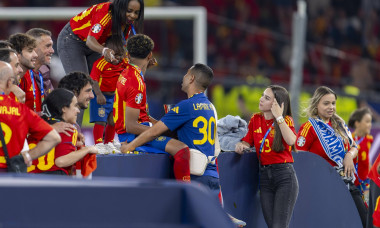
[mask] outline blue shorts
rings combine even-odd
[[[165,152],[165,148],[167,144],[172,138],[164,136],[160,136],[155,139],[155,140],[148,142],[145,144],[141,146],[136,148],[135,150],[140,152],[153,153],[162,153],[167,154],[167,152]],[[130,142],[137,137],[136,135],[128,133],[123,133],[125,134],[118,134],[119,141],[122,142]],[[144,125],[148,125],[148,123],[141,123]]]
[[[93,96],[95,96],[94,98],[90,100],[90,123],[97,122],[107,122],[108,117],[111,112],[112,114],[113,109],[114,97],[116,95],[105,95],[106,100],[106,104],[104,105],[99,105],[97,102],[96,95]]]

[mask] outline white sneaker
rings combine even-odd
[[[116,154],[120,154],[121,153],[120,150],[119,150],[115,147],[113,143],[110,142],[104,146],[108,147],[108,150],[112,152],[110,153]]]
[[[235,225],[237,225],[237,227],[242,227],[246,226],[246,222],[243,221],[238,219],[227,213],[227,214]]]
[[[121,144],[118,140],[114,140],[113,144],[116,148],[116,149],[120,151],[121,145]]]
[[[97,147],[98,153],[99,154],[104,154],[102,155],[109,154],[111,153],[110,148],[106,145],[105,145],[102,143],[97,143],[99,144],[95,144],[96,149]]]

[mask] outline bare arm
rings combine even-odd
[[[131,142],[127,144],[123,144],[120,151],[124,153],[130,151],[134,151],[136,147],[138,147],[148,142],[153,140],[169,129],[168,128],[162,121],[158,121],[155,125],[142,133],[136,138]]]
[[[104,53],[105,60],[116,65],[118,62],[116,58],[114,57],[115,53],[114,50],[107,48],[106,49],[103,54],[103,50],[105,47],[98,42],[95,37],[92,36],[88,36],[86,42],[86,44],[90,49],[103,55]]]
[[[150,128],[150,127],[140,124],[138,122],[140,111],[141,110],[129,107],[126,107],[125,118],[126,131],[129,133],[137,135],[141,134],[141,133]]]
[[[77,151],[74,151],[68,154],[55,159],[55,164],[59,167],[66,167],[70,166],[74,164],[81,159],[86,155],[89,153],[97,153],[97,150],[94,145],[89,147],[85,147]]]
[[[242,154],[243,152],[243,150],[250,148],[250,146],[247,142],[241,141],[242,142],[238,142],[235,147],[235,152],[239,154]]]
[[[10,86],[10,91],[14,94],[20,103],[25,103],[25,93],[21,88],[16,85],[12,84],[11,88]]]
[[[296,138],[297,138],[295,134],[286,123],[283,119],[282,121],[282,123],[279,123],[279,127],[282,134],[282,136],[284,140],[288,145],[292,146],[295,144]],[[282,115],[284,108],[284,103],[281,104],[281,108],[278,103],[276,99],[274,99],[271,110],[273,115],[275,119],[274,121],[277,121],[277,117],[278,118],[282,117],[283,118]]]
[[[31,155],[32,160],[37,159],[37,158],[46,154],[54,147],[59,143],[61,142],[61,139],[59,135],[55,130],[51,130],[35,147],[29,151],[30,157]]]
[[[101,90],[100,89],[99,85],[97,81],[93,80],[92,87],[97,98],[97,103],[100,105],[105,105],[106,103],[106,99]]]
[[[68,136],[70,136],[70,133],[68,132],[74,132],[75,129],[73,125],[65,122],[58,122],[51,125],[58,133],[63,133],[67,135]]]

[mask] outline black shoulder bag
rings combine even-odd
[[[7,168],[8,172],[21,173],[26,173],[27,171],[27,166],[25,163],[23,156],[20,154],[11,158],[9,158],[8,152],[4,137],[3,131],[1,125],[1,121],[0,124],[0,133],[1,143],[3,148],[4,154],[4,156],[6,160]]]

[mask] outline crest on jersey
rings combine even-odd
[[[143,99],[143,95],[144,94],[140,93],[136,95],[135,100],[136,104],[141,104],[141,103]]]
[[[300,147],[304,146],[306,141],[305,137],[301,136],[297,139],[297,145]]]
[[[98,108],[98,116],[101,117],[105,117],[105,109],[103,108]]]
[[[92,27],[91,31],[96,34],[97,33],[99,33],[100,32],[102,28],[101,24],[96,24]]]

